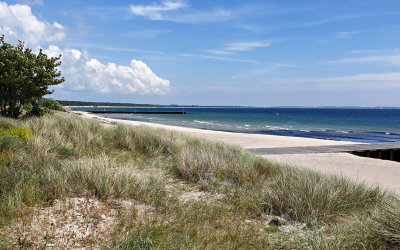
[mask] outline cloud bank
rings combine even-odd
[[[159,77],[155,74],[152,71],[144,62],[136,60],[132,60],[130,64],[126,66],[113,63],[104,64],[93,58],[85,51],[81,51],[74,49],[61,49],[56,46],[52,45],[44,51],[47,55],[52,56],[62,55],[62,63],[60,69],[67,80],[59,87],[65,90],[80,91],[86,91],[104,93],[112,93],[127,94],[131,93],[144,94],[164,94],[169,92],[170,82]]]
[[[66,37],[66,30],[64,26],[56,22],[50,23],[44,20],[39,20],[36,16],[32,14],[31,8],[27,5],[22,5],[18,4],[14,5],[8,5],[4,2],[0,2],[0,33],[5,34],[9,39],[16,40],[23,40],[30,46],[37,46],[41,43],[46,43],[60,41]]]
[[[170,82],[161,78],[154,74],[150,68],[143,61],[132,60],[130,65],[125,66],[117,65],[113,63],[104,64],[93,58],[85,51],[82,52],[75,49],[62,49],[53,45],[44,51],[47,55],[52,56],[62,55],[62,64],[60,69],[68,80],[61,86],[64,90],[85,91],[91,91],[105,93],[111,93],[109,92],[124,94],[128,93],[151,94],[166,94],[169,90]]]
[[[43,51],[49,56],[54,57],[62,54],[60,69],[66,80],[63,84],[55,87],[68,91],[76,91],[96,93],[133,94],[153,94],[162,95],[168,93],[170,88],[170,82],[157,76],[144,62],[132,59],[130,65],[118,65],[112,62],[104,64],[89,55],[87,51],[81,51],[76,49],[66,48],[62,49],[55,45],[50,45]],[[42,44],[55,42],[63,40],[66,36],[66,28],[62,25],[56,22],[50,23],[44,20],[39,20],[36,16],[32,14],[31,8],[27,5],[6,5],[8,4],[0,1],[0,34],[5,34],[6,39],[14,43],[18,40],[26,41],[29,47],[40,48]]]

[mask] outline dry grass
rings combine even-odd
[[[386,241],[387,241],[391,244],[395,245],[400,246],[400,198],[394,197],[390,197],[389,201],[383,204],[382,208],[379,215],[376,219],[380,231],[383,235]]]
[[[356,184],[343,177],[322,175],[311,171],[289,168],[277,175],[272,182],[263,189],[264,193],[264,204],[270,213],[282,215],[296,221],[316,221],[329,222],[349,214],[355,213],[359,213],[365,210],[372,209],[384,199],[384,195],[379,188],[371,188],[365,185]]]
[[[191,143],[185,146],[175,155],[176,165],[176,169],[181,176],[187,180],[197,182],[207,180],[212,181],[216,180],[223,181],[227,181],[236,184],[253,185],[261,180],[274,176],[278,171],[278,167],[237,147],[216,143],[211,143],[207,141],[192,139]]]
[[[46,192],[55,197],[61,197],[65,196],[74,197],[95,197],[100,200],[117,199],[134,199],[150,203],[155,201],[159,204],[165,195],[165,181],[163,176],[156,172],[147,175],[139,174],[130,167],[119,164],[113,159],[111,159],[106,156],[101,156],[96,159],[83,159],[67,162],[58,167],[50,167],[45,170],[43,181]]]
[[[112,236],[115,243],[107,246],[119,249],[144,248],[309,248],[387,248],[398,246],[399,218],[398,201],[378,189],[354,183],[342,177],[335,177],[275,164],[236,147],[189,137],[175,132],[145,127],[131,127],[124,125],[105,126],[98,121],[86,119],[70,114],[55,113],[44,117],[18,121],[0,118],[0,129],[7,130],[26,128],[33,135],[25,137],[18,135],[0,135],[0,227],[15,225],[17,219],[27,218],[21,214],[32,214],[32,208],[51,206],[61,199],[85,197],[110,204],[118,211]],[[144,207],[151,207],[151,213],[138,212],[137,202]],[[10,248],[9,243],[0,240],[0,248]],[[126,205],[123,210],[114,200],[119,200]],[[31,217],[29,223],[35,220],[35,216]],[[270,223],[272,217],[278,220]]]

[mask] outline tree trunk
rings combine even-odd
[[[15,104],[16,100],[14,98],[10,103],[8,115],[10,117],[15,118],[14,116]]]

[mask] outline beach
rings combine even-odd
[[[313,170],[329,174],[341,175],[349,178],[357,182],[364,182],[371,186],[378,186],[383,189],[393,192],[400,196],[400,163],[392,161],[360,157],[347,153],[326,153],[308,154],[292,154],[262,155],[262,157],[275,162]],[[137,126],[141,125],[181,132],[189,135],[239,146],[245,149],[270,148],[306,147],[313,146],[332,146],[358,144],[354,142],[328,140],[300,137],[285,136],[258,134],[235,133],[183,127],[136,121],[114,119],[97,116],[86,112],[74,111],[74,113],[80,114],[87,118],[97,119],[107,123],[116,122]]]

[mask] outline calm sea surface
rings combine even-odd
[[[106,110],[137,111],[145,110],[150,111],[185,111],[187,114],[101,114],[101,116],[119,119],[141,121],[172,125],[224,131],[264,134],[294,136],[360,142],[396,142],[400,141],[400,109],[368,109],[364,108],[356,109],[344,108],[346,109],[336,108],[197,108],[106,108]],[[104,108],[71,108],[74,110],[104,110]]]

